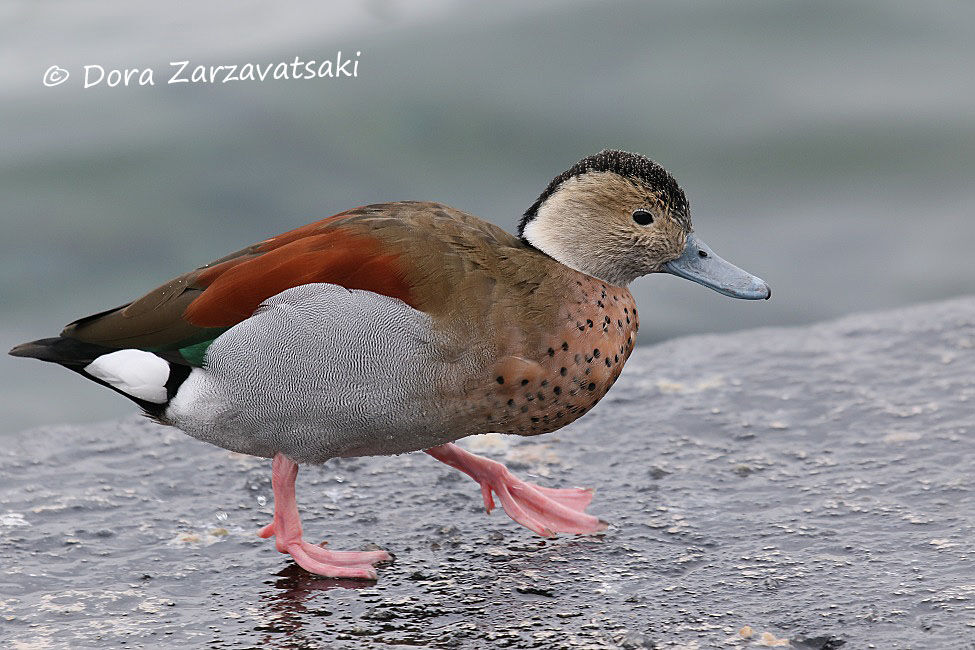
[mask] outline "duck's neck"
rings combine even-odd
[[[622,264],[614,254],[609,241],[597,231],[582,227],[574,228],[563,222],[561,227],[553,227],[552,221],[540,210],[538,215],[524,226],[521,235],[525,242],[564,265],[572,269],[616,286],[625,287],[641,273]]]

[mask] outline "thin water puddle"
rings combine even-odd
[[[308,537],[341,549],[385,548],[396,555],[375,584],[330,580],[307,574],[254,533],[272,514],[269,462],[227,453],[137,417],[90,427],[61,426],[25,432],[0,452],[0,639],[5,647],[154,646],[184,644],[201,647],[660,648],[838,648],[964,647],[975,639],[975,500],[969,478],[975,457],[975,374],[975,298],[796,329],[762,331],[763,354],[754,355],[754,332],[679,340],[637,351],[617,385],[594,411],[566,430],[532,440],[487,436],[464,442],[472,450],[502,460],[543,485],[596,487],[592,511],[613,525],[593,536],[540,539],[498,512],[485,516],[476,484],[424,455],[338,460],[319,468],[302,468],[297,485]]]

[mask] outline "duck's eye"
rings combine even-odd
[[[653,217],[648,211],[644,210],[637,210],[633,212],[632,218],[635,222],[640,225],[648,225],[653,222]]]

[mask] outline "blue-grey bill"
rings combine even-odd
[[[683,254],[679,258],[663,265],[665,271],[700,284],[730,297],[752,300],[771,298],[771,290],[766,282],[717,256],[707,245],[694,234],[689,234]]]

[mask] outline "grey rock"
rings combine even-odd
[[[453,471],[421,454],[335,461],[300,471],[299,492],[308,537],[351,549],[377,544],[397,555],[373,585],[310,576],[252,533],[270,517],[269,462],[225,452],[139,418],[88,427],[63,426],[32,430],[6,439],[0,464],[0,645],[156,647],[179,644],[211,647],[387,647],[399,644],[443,648],[755,647],[788,638],[794,647],[963,648],[975,642],[975,504],[971,479],[975,456],[975,297],[793,329],[767,329],[681,339],[637,351],[617,385],[593,412],[565,430],[535,440],[480,436],[465,443],[475,451],[530,468],[521,475],[546,485],[598,487],[591,511],[614,524],[600,535],[542,540],[496,512],[491,518],[472,511],[477,485],[442,478]]]

